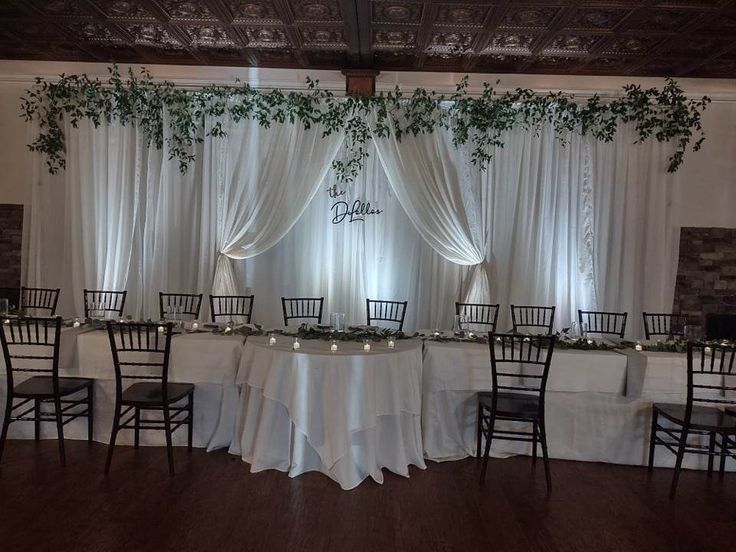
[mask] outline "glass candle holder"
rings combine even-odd
[[[197,320],[193,320],[191,325],[191,329],[195,331],[199,329],[199,321]]]
[[[635,345],[635,350],[639,352],[643,351],[643,347],[641,343],[642,342],[637,341]]]
[[[370,352],[371,350],[371,344],[368,339],[364,339],[363,342],[363,348],[364,352]]]
[[[73,322],[73,327],[76,328],[80,327],[81,326],[81,322],[79,318],[75,318]]]
[[[301,345],[298,337],[295,337],[292,346],[293,350],[299,350]]]
[[[269,346],[273,346],[276,344],[277,340],[274,334],[270,334],[269,336],[268,343]]]
[[[338,351],[338,346],[336,341],[334,340],[333,339],[331,343],[330,350],[333,354],[334,353]]]
[[[387,342],[387,347],[390,349],[394,349],[395,347],[395,342],[393,338],[389,338]]]

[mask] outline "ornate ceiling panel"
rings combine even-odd
[[[209,64],[339,69],[352,68],[470,72],[505,72],[622,75],[691,76],[736,78],[736,0],[0,0],[0,58],[149,63]]]

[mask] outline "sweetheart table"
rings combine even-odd
[[[229,447],[232,438],[238,403],[238,391],[235,380],[243,344],[243,336],[226,336],[203,332],[178,334],[172,336],[169,372],[170,382],[185,382],[195,384],[193,445],[210,450]],[[83,326],[79,328],[62,328],[60,348],[60,376],[91,378],[95,380],[95,417],[94,440],[105,443],[109,442],[115,403],[115,375],[107,332]],[[73,439],[86,439],[86,420],[75,420],[65,427],[65,437]],[[33,423],[17,422],[10,425],[9,438],[33,438]],[[165,445],[164,432],[142,431],[141,445]],[[6,387],[4,362],[0,354],[0,406],[5,404]],[[124,430],[118,434],[118,444],[133,444],[133,432]],[[42,437],[56,438],[56,430],[54,424],[42,424]],[[186,430],[173,433],[174,444],[180,446],[186,445]]]
[[[553,354],[546,396],[546,412],[549,453],[552,458],[636,465],[645,465],[647,461],[652,402],[686,403],[687,364],[685,354],[658,352],[641,352],[635,366],[628,355],[612,351],[557,350]],[[476,455],[476,439],[477,391],[491,390],[491,375],[488,345],[463,342],[442,342],[427,340],[425,344],[422,401],[422,432],[425,458],[437,461],[454,460]],[[531,454],[531,444],[498,440],[493,444],[492,455],[504,457],[514,454]],[[658,447],[654,465],[672,467],[676,458],[662,447]],[[686,455],[684,467],[705,469],[708,458],[698,455]],[[736,469],[736,462],[729,460],[726,469]]]
[[[279,336],[276,345],[270,346],[267,337],[249,337],[245,345],[236,380],[242,387],[234,441],[229,451],[249,463],[253,472],[272,469],[288,472],[291,477],[310,471],[318,471],[338,482],[344,490],[354,488],[369,476],[378,483],[383,483],[382,467],[404,476],[409,476],[409,464],[425,469],[422,451],[420,415],[421,403],[422,342],[418,340],[397,340],[395,349],[389,349],[385,341],[371,343],[372,351],[364,352],[362,343],[338,342],[338,352],[330,352],[330,341],[302,340],[299,351],[293,350],[291,337]]]

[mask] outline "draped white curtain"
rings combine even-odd
[[[487,247],[487,234],[481,211],[480,195],[482,183],[479,178],[470,178],[466,170],[469,160],[463,148],[458,150],[452,143],[450,131],[438,128],[434,133],[414,136],[407,134],[399,141],[392,126],[387,138],[374,137],[375,146],[389,181],[401,205],[423,238],[444,258],[456,264],[473,267],[463,300],[487,301],[490,293],[484,253]]]
[[[273,124],[267,131],[254,120],[246,120],[236,123],[229,119],[223,125],[229,138],[221,141],[210,140],[209,145],[217,154],[211,155],[209,172],[211,184],[218,188],[217,228],[218,254],[213,290],[215,294],[237,294],[241,287],[236,280],[231,259],[246,259],[260,254],[277,244],[292,227],[313,198],[330,166],[343,140],[343,134],[323,135],[323,128],[319,125],[306,129],[299,123]]]
[[[333,225],[327,188],[337,183],[329,167],[344,137],[323,138],[319,129],[306,131],[297,125],[277,125],[267,129],[248,121],[229,123],[227,138],[209,138],[194,147],[195,160],[183,176],[167,151],[147,147],[138,129],[113,123],[95,128],[83,120],[77,129],[67,128],[67,171],[52,177],[40,166],[31,213],[29,284],[62,288],[61,314],[82,314],[82,288],[128,289],[127,312],[135,317],[158,317],[158,291],[209,293],[213,288],[222,293],[255,292],[255,319],[268,325],[279,323],[280,295],[325,295],[327,312],[344,311],[353,324],[365,321],[365,297],[409,301],[407,328],[449,326],[456,301],[469,298],[501,303],[501,329],[508,327],[508,303],[557,304],[559,328],[574,320],[578,307],[628,311],[634,320],[643,309],[670,310],[676,262],[677,235],[668,218],[669,176],[664,172],[669,148],[653,141],[635,146],[633,130],[623,127],[611,144],[571,134],[562,144],[547,126],[538,133],[510,131],[485,172],[470,164],[467,148],[455,148],[447,131],[411,138],[378,140],[358,180],[345,187],[348,198],[367,201],[384,212],[360,220]],[[203,136],[215,122],[207,120]]]

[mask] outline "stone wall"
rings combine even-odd
[[[0,297],[10,298],[10,304],[18,305],[18,295],[21,282],[21,262],[23,215],[23,205],[7,204],[0,204]]]
[[[704,228],[682,227],[680,237],[679,263],[676,284],[673,312],[691,316],[694,321],[704,324],[706,315],[713,313],[727,314],[736,313],[736,228]]]

